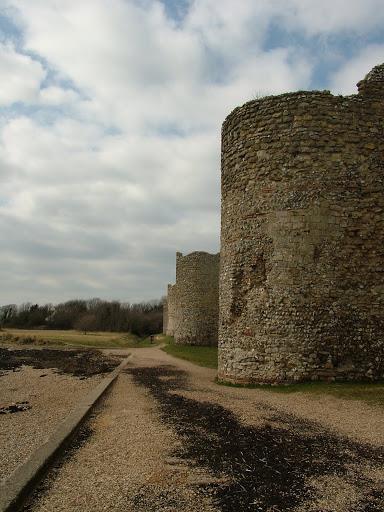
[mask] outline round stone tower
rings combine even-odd
[[[194,252],[185,256],[180,253],[176,254],[176,277],[177,297],[177,314],[178,322],[175,331],[175,343],[179,344],[202,345],[217,345],[218,331],[218,297],[219,275],[219,254],[212,255],[205,252]]]
[[[169,336],[174,336],[175,331],[175,327],[177,323],[177,309],[178,305],[176,289],[176,285],[168,284],[167,297],[166,302],[167,306],[166,309],[167,317],[165,334]]]
[[[234,110],[224,122],[222,132],[222,208],[219,346],[219,379],[242,383],[260,382],[265,383],[291,382],[314,379],[378,379],[384,376],[384,64],[374,68],[358,85],[359,93],[350,97],[334,96],[327,92],[299,92],[252,101]]]
[[[168,299],[166,298],[163,303],[163,331],[162,329],[163,334],[167,334],[168,326]]]

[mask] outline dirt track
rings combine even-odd
[[[384,511],[384,449],[384,412],[362,403],[342,400],[326,396],[317,398],[299,393],[282,395],[268,391],[227,388],[214,383],[215,372],[171,357],[156,348],[132,350],[131,364],[83,431],[83,442],[71,450],[64,462],[53,470],[26,510],[39,511],[164,511],[212,511],[380,512]]]

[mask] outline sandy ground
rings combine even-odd
[[[97,385],[102,377],[96,376],[82,380],[77,377],[57,374],[51,369],[34,369],[28,366],[23,366],[17,371],[6,372],[0,378],[0,408],[8,406],[13,403],[28,402],[29,409],[11,414],[0,414],[0,479],[4,479],[36,449],[45,442],[58,425],[71,411],[79,400],[92,388]]]
[[[316,397],[302,393],[280,394],[258,389],[251,390],[219,386],[214,382],[215,372],[171,357],[156,348],[130,349],[133,355],[126,373],[121,375],[108,397],[85,428],[81,444],[72,447],[65,460],[51,472],[26,509],[36,512],[61,510],[72,511],[200,511],[331,512],[382,512],[384,508],[384,411],[360,402],[343,400],[328,396]]]

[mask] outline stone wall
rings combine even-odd
[[[222,208],[219,351],[219,379],[236,382],[289,382],[313,379],[378,379],[384,376],[384,65],[376,67],[358,86],[359,94],[347,97],[334,96],[327,92],[299,92],[252,101],[234,110],[224,122],[222,132]]]
[[[176,285],[168,285],[167,308],[167,327],[166,334],[174,336],[176,344],[205,345],[217,345],[218,333],[218,308],[219,264],[220,254],[213,255],[203,252],[194,252],[184,257],[179,251],[176,255]]]
[[[166,304],[167,302],[167,323],[165,333],[169,336],[174,336],[175,331],[175,327],[177,323],[177,304],[176,285],[168,284],[167,297]]]
[[[162,329],[163,334],[167,334],[168,326],[168,301],[166,297],[163,302],[163,331]]]
[[[218,295],[220,254],[211,255],[205,252],[194,252],[184,257],[180,252],[176,256],[176,279],[178,310],[178,325],[175,331],[175,343],[180,344],[203,345],[217,345],[218,335]]]

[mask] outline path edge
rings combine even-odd
[[[50,436],[47,441],[34,451],[23,464],[17,467],[16,469],[7,479],[0,483],[0,512],[16,512],[27,497],[33,490],[43,477],[49,466],[64,446],[75,433],[87,418],[92,409],[112,385],[116,380],[121,371],[125,368],[131,356],[129,355],[93,389],[83,398],[80,401],[76,407],[65,419]]]

